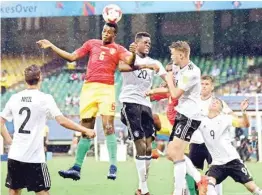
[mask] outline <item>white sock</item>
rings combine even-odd
[[[185,155],[184,156],[186,164],[186,170],[189,175],[194,179],[196,183],[200,182],[201,178],[201,174],[200,173],[195,167],[190,159]]]
[[[145,161],[146,159],[146,171],[147,177],[148,179],[149,171],[149,170],[151,162],[152,157],[150,156],[146,156]]]
[[[262,195],[262,189],[258,188],[257,187],[253,193],[253,195]]]
[[[174,179],[175,177],[174,186],[174,195],[179,195],[183,194],[183,191],[187,188],[186,185],[186,178],[185,180],[186,174],[186,163],[184,159],[183,160],[175,161],[174,164]]]
[[[141,193],[144,194],[148,193],[149,191],[147,185],[146,167],[146,163],[145,156],[136,156],[136,167],[138,172],[139,184],[139,189],[141,189]]]
[[[215,185],[213,183],[209,183],[208,186],[207,195],[217,195],[217,193],[215,189]]]
[[[221,183],[217,185],[216,186],[215,188],[218,195],[223,195],[222,183]]]

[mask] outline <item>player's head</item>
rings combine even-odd
[[[215,112],[219,113],[222,112],[223,108],[223,101],[220,99],[216,97],[214,98],[213,98],[211,103],[209,107],[209,110]]]
[[[102,39],[105,44],[108,44],[114,42],[116,36],[118,32],[118,25],[115,23],[106,23],[103,28],[102,33]]]
[[[141,54],[146,55],[149,53],[151,46],[151,35],[149,33],[145,32],[140,32],[138,33],[137,33],[135,37],[135,41],[137,45],[137,52]]]
[[[184,65],[184,63],[188,63],[190,55],[190,47],[188,43],[184,41],[176,41],[178,42],[173,42],[169,48],[170,48],[171,56],[171,58],[174,64],[179,65]]]
[[[39,85],[42,78],[41,72],[40,68],[36,65],[32,65],[28,67],[27,67],[24,72],[25,78],[26,83],[30,86],[34,86]]]
[[[205,75],[201,77],[201,96],[206,97],[210,96],[211,95],[213,90],[214,90],[214,79],[213,77],[208,75]]]

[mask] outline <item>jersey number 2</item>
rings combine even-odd
[[[31,110],[27,107],[22,107],[19,112],[19,113],[21,116],[23,112],[26,111],[27,113],[26,117],[24,121],[20,127],[18,132],[21,133],[26,134],[30,134],[30,131],[28,130],[24,130],[24,128],[29,119],[31,115]]]

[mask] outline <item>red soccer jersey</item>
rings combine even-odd
[[[88,82],[95,82],[108,84],[113,85],[114,83],[114,74],[118,64],[120,60],[124,60],[124,59],[129,53],[124,47],[118,44],[114,43],[103,45],[103,40],[93,39],[89,40],[83,44],[83,46],[75,51],[78,55],[78,57],[83,57],[88,54],[89,54],[89,60],[87,66],[87,70],[85,80]]]

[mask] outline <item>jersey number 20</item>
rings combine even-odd
[[[138,78],[141,78],[146,79],[147,75],[147,71],[145,70],[140,70],[140,73],[138,74]]]
[[[21,133],[26,134],[30,134],[30,131],[28,130],[24,130],[24,128],[29,119],[31,115],[31,110],[27,107],[23,107],[19,110],[19,114],[22,115],[22,114],[25,110],[27,114],[25,119],[20,127],[18,132]]]

